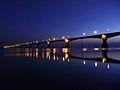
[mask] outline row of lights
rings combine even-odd
[[[58,36],[57,38],[54,38],[50,39],[50,38],[46,40],[42,40],[42,42],[54,40],[59,40]],[[69,38],[69,34],[68,36],[62,36],[61,39]]]
[[[4,48],[11,48],[18,47],[22,45],[26,45],[34,43],[39,43],[39,41],[33,41],[35,42],[30,42],[18,44],[12,45],[4,46]],[[50,43],[49,41],[52,39],[48,39],[46,40],[42,40],[42,42],[46,42],[47,40],[47,44],[51,44]],[[69,34],[67,37],[63,36],[62,35],[62,39],[66,39],[64,40],[68,42],[69,41],[65,38],[69,38]],[[52,40],[58,40],[58,36],[57,38],[53,38]]]
[[[58,36],[57,38],[48,39],[46,40],[42,40],[42,42],[47,41],[54,40],[58,40]],[[64,39],[69,38],[69,34],[67,37],[63,36],[62,35],[62,39]],[[96,30],[92,33],[97,34],[98,34],[98,31]],[[87,34],[85,32],[81,35],[85,36]],[[107,28],[107,33],[109,30],[109,28]]]
[[[92,33],[97,34],[98,34],[98,31],[96,30]],[[85,32],[81,35],[85,36],[87,34]],[[110,31],[108,27],[106,31],[109,32]]]
[[[7,46],[4,46],[4,48],[8,48],[19,47],[21,45],[26,45],[34,43],[40,43],[37,41],[33,42],[29,42],[20,44],[11,45]],[[69,41],[67,38],[69,38],[69,34],[67,37],[63,36],[62,35],[62,39],[64,39],[67,44]],[[46,40],[42,40],[42,42],[48,41],[47,42],[47,44],[51,44],[50,43],[49,41],[52,39],[48,39]],[[98,34],[98,31],[96,30],[95,29],[94,34]],[[102,35],[103,40],[105,38],[107,37],[104,35]],[[53,38],[52,40],[58,40],[58,36],[57,38]],[[87,34],[84,32],[83,35],[84,36]],[[107,30],[108,31],[109,31],[108,27]]]
[[[6,48],[11,48],[18,47],[22,45],[27,45],[33,42],[28,43],[30,42],[26,42],[26,43],[17,44],[13,45],[8,45],[3,47]]]

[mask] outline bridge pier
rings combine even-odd
[[[108,57],[107,53],[109,52],[107,51],[102,51],[102,56],[107,58]]]
[[[50,48],[50,43],[51,42],[47,41],[47,48]]]
[[[50,44],[49,45],[48,43],[47,48],[50,48]]]
[[[108,50],[103,50],[102,53],[102,61],[103,63],[107,61],[108,59],[108,54],[107,56]]]
[[[29,44],[29,48],[32,48],[32,44]]]
[[[108,36],[106,34],[102,34],[101,37],[101,38],[103,41],[102,46],[101,44],[102,50],[103,51],[104,50],[108,50],[108,42],[107,44]]]
[[[70,46],[69,47],[69,42],[67,43],[66,44],[65,48],[69,48]]]
[[[64,41],[66,44],[65,48],[69,48],[70,46],[69,47],[70,40],[68,39],[64,39]]]
[[[36,43],[36,47],[39,48],[39,43]]]
[[[101,46],[102,48],[102,50],[108,50],[108,46],[107,39],[103,39],[103,42]]]

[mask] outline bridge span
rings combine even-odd
[[[108,44],[107,41],[108,39],[113,37],[118,36],[120,35],[120,32],[113,32],[109,33],[98,34],[87,36],[82,36],[78,37],[68,38],[56,40],[50,40],[46,41],[36,42],[25,43],[12,45],[6,46],[3,47],[6,48],[10,48],[23,47],[32,47],[33,45],[37,45],[35,46],[39,47],[39,45],[43,44],[47,44],[47,48],[48,46],[49,48],[51,43],[60,42],[65,42],[66,46],[64,47],[69,47],[69,43],[71,43],[73,41],[81,39],[93,38],[97,38],[102,40],[103,42],[101,46],[101,49],[102,47],[104,51],[105,50],[108,48]]]

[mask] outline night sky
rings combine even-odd
[[[11,43],[28,41],[39,40],[56,37],[59,37],[63,35],[68,35],[71,37],[77,36],[81,36],[84,31],[88,35],[94,34],[93,33],[93,31],[97,29],[98,33],[102,33],[107,32],[107,29],[109,29],[109,32],[118,31],[120,31],[120,0],[0,0],[0,41],[2,41],[6,43]]]

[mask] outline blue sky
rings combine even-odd
[[[102,33],[106,32],[107,28],[109,28],[110,32],[116,31],[120,31],[120,1],[118,0],[3,0],[1,1],[0,2],[0,37],[1,41],[3,41],[7,43],[12,42],[22,42],[27,41],[40,40],[49,38],[56,37],[64,35],[70,35],[70,37],[79,36],[81,36],[84,31],[88,35],[94,34],[93,33],[93,31],[97,29],[98,33]]]

